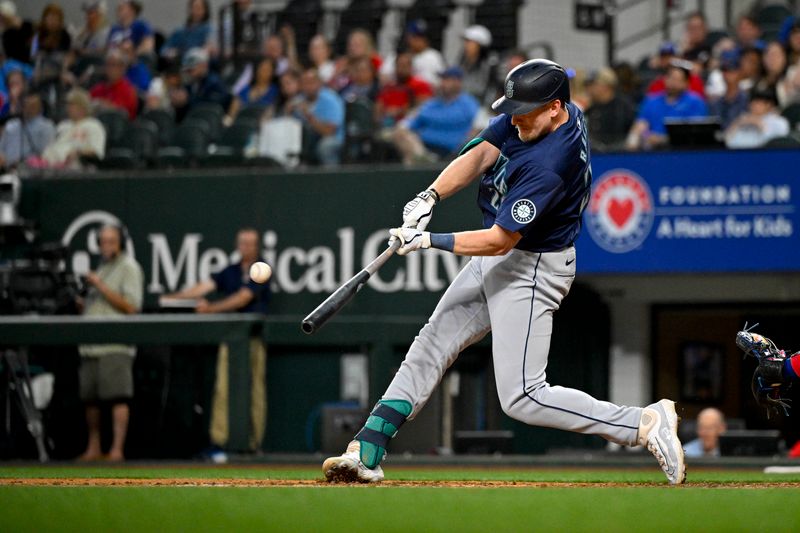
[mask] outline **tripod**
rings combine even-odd
[[[10,407],[12,394],[14,395],[26,424],[27,429],[36,442],[40,462],[47,462],[49,458],[45,445],[44,428],[42,421],[41,414],[34,405],[29,366],[27,360],[27,354],[19,353],[9,349],[5,349],[1,352],[7,386],[6,399],[5,428],[7,434],[11,432],[11,417]]]

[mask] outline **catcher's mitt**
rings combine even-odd
[[[769,339],[753,332],[745,326],[744,330],[738,332],[736,338],[736,344],[745,354],[755,357],[758,362],[758,366],[754,372],[751,383],[751,390],[757,403],[766,409],[768,418],[774,413],[789,415],[789,400],[782,397],[782,393],[786,391],[791,385],[791,381],[783,378],[783,369],[786,358],[785,352],[781,350]]]

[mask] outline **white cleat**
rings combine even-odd
[[[357,482],[366,483],[374,483],[382,481],[384,478],[383,470],[379,464],[373,470],[365,466],[360,459],[360,442],[353,440],[349,444],[344,454],[326,459],[323,464],[322,468],[325,478],[328,482],[339,483],[353,483]]]
[[[646,447],[655,457],[671,484],[681,484],[685,482],[686,476],[686,469],[683,450],[677,434],[679,419],[675,410],[675,404],[672,400],[663,399],[658,402],[645,407],[643,411],[639,429],[638,443]]]

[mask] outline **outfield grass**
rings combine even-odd
[[[765,475],[756,471],[690,471],[690,484],[684,487],[652,486],[633,487],[527,488],[466,488],[379,486],[336,486],[239,488],[235,487],[34,487],[0,486],[0,531],[137,531],[349,531],[431,531],[515,531],[800,531],[800,475]],[[317,468],[194,468],[0,467],[0,477],[69,478],[184,478],[313,479],[320,476]],[[416,481],[439,480],[470,480],[653,483],[664,479],[659,472],[632,470],[605,471],[601,470],[423,469],[394,468],[386,472],[390,479]],[[798,482],[798,488],[704,488],[693,483],[725,483]]]

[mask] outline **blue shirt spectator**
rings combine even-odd
[[[267,91],[256,95],[252,86],[245,86],[237,95],[241,102],[245,105],[267,106],[276,102],[279,92],[277,85],[273,83],[269,87]]]
[[[639,113],[628,137],[627,145],[629,149],[654,148],[667,144],[668,139],[665,123],[666,119],[696,118],[708,116],[708,109],[704,100],[699,96],[688,91],[688,87],[691,64],[680,60],[675,60],[668,69],[665,75],[665,91],[647,98],[640,107]]]
[[[193,48],[206,48],[212,41],[213,27],[210,21],[210,13],[207,0],[190,0],[188,4],[188,14],[186,25],[174,31],[165,42],[160,51],[161,56],[170,59],[181,58],[187,51]]]
[[[462,91],[461,78],[461,70],[457,68],[451,68],[444,72],[442,76],[439,94],[423,104],[418,113],[407,122],[407,127],[417,135],[427,148],[440,153],[448,153],[456,151],[464,142],[472,127],[473,121],[480,107],[478,101],[471,95]]]
[[[339,163],[341,156],[341,150],[344,140],[345,106],[343,101],[337,93],[327,87],[323,87],[318,71],[312,67],[303,72],[301,79],[301,97],[287,104],[286,112],[298,118],[303,122],[304,132],[304,144],[307,144],[306,157],[313,155],[316,161],[323,165],[335,165]]]
[[[33,67],[25,63],[20,62],[14,59],[6,59],[0,66],[0,92],[7,96],[8,93],[7,78],[10,73],[14,71],[21,71],[26,81],[31,79],[33,72]]]
[[[132,42],[137,55],[150,54],[154,52],[154,34],[150,25],[139,18],[142,10],[142,6],[140,2],[136,0],[124,0],[118,5],[117,12],[117,23],[112,26],[109,32],[108,41],[108,47],[115,47],[121,46],[123,42],[128,41]]]
[[[147,91],[152,80],[152,76],[149,70],[142,62],[136,61],[127,68],[126,73],[126,77],[136,88],[138,92],[142,93]]]
[[[253,298],[244,306],[237,309],[238,312],[244,312],[267,313],[268,304],[270,293],[269,286],[269,282],[261,284],[253,281],[242,267],[242,263],[238,262],[230,265],[221,271],[211,276],[216,286],[216,291],[228,297],[238,292],[243,288],[249,289],[253,293]]]

